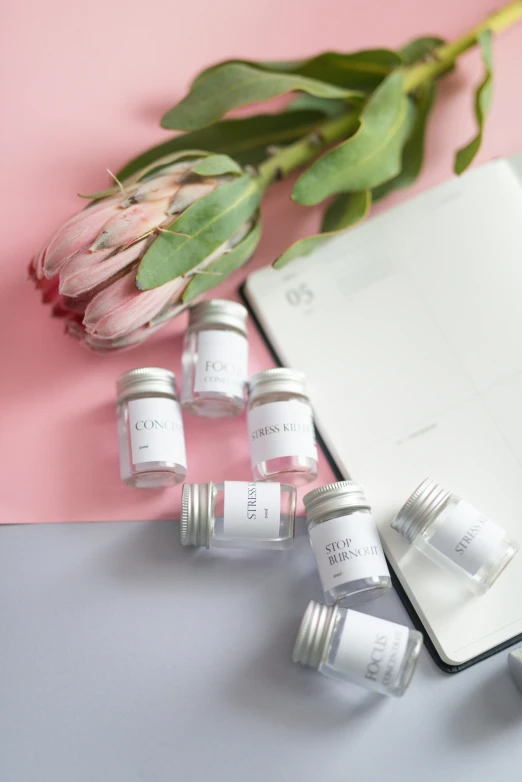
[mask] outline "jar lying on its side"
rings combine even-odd
[[[353,481],[344,481],[317,488],[304,496],[303,501],[306,509],[308,530],[324,592],[325,602],[329,605],[339,602],[346,606],[352,606],[364,601],[378,597],[391,588],[391,580],[377,528],[362,487]]]
[[[287,368],[274,368],[257,373],[249,379],[248,427],[253,475],[256,480],[279,480],[298,485],[313,481],[318,475],[318,458],[311,405],[305,389],[305,378],[303,373]]]
[[[441,487],[430,479],[426,479],[411,495],[392,522],[392,528],[401,534],[416,548],[438,565],[456,574],[467,587],[476,594],[484,594],[494,583],[518,550],[518,544],[510,539],[502,527],[490,520],[465,500]]]
[[[263,549],[286,549],[292,546],[295,532],[296,490],[291,486],[274,483],[228,481],[223,483],[184,484],[182,498],[181,539],[183,546],[194,546]]]
[[[183,367],[181,401],[183,408],[195,415],[211,418],[234,417],[244,411],[248,368],[248,347],[246,325],[248,311],[239,303],[226,300],[213,299],[198,303],[190,309],[189,324],[185,335],[182,362]]]
[[[317,670],[331,678],[353,683],[384,695],[399,697],[403,695],[412,678],[422,646],[422,635],[418,632],[397,624],[375,617],[336,606],[329,608],[311,600],[300,625],[293,653],[293,661]]]
[[[136,488],[159,488],[178,484],[185,478],[187,467],[183,424],[180,406],[177,400],[175,374],[167,369],[153,367],[133,369],[121,375],[117,382],[117,407],[121,481]]]

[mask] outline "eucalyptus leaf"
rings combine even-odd
[[[413,40],[400,49],[400,54],[403,60],[404,65],[408,66],[424,60],[428,59],[434,50],[440,46],[444,45],[445,41],[439,37],[431,36],[424,36]]]
[[[144,290],[154,288],[190,271],[201,263],[224,243],[233,236],[256,211],[262,198],[256,180],[247,174],[232,181],[221,185],[214,191],[198,200],[184,211],[171,223],[166,232],[161,233],[145,253],[138,270],[136,284],[139,290]]]
[[[477,89],[475,97],[475,115],[478,128],[476,136],[466,145],[457,151],[454,166],[455,173],[460,175],[467,169],[475,157],[481,146],[485,121],[491,105],[493,88],[492,36],[491,30],[485,30],[478,39],[481,49],[485,72],[484,79]]]
[[[429,82],[417,91],[415,119],[411,133],[403,148],[401,170],[397,176],[381,184],[373,190],[373,203],[388,195],[392,191],[410,186],[416,181],[422,169],[425,147],[425,141],[427,122],[430,113],[433,107],[436,90],[436,82]]]
[[[227,155],[221,154],[216,154],[208,157],[200,161],[197,165],[192,168],[193,172],[201,176],[215,176],[232,173],[241,175],[243,173],[240,165]]]
[[[238,269],[248,261],[254,253],[261,237],[262,225],[260,216],[255,225],[245,238],[229,252],[212,263],[205,269],[195,274],[183,294],[183,301],[187,303],[218,285],[232,273]]]
[[[194,85],[187,96],[163,117],[162,126],[169,129],[194,130],[211,124],[233,109],[242,106],[277,97],[290,92],[303,91],[320,97],[345,98],[359,97],[361,93],[297,75],[267,72],[245,64],[232,63],[223,65],[210,73]]]
[[[203,148],[215,153],[229,154],[241,165],[256,165],[266,158],[266,147],[272,145],[284,145],[312,132],[319,123],[324,120],[324,112],[316,110],[296,110],[292,113],[270,114],[262,114],[245,118],[224,120],[197,131],[180,134],[161,144],[147,150],[130,161],[121,168],[117,175],[121,181],[138,172],[146,166],[170,153],[189,148]]]
[[[318,111],[325,116],[333,118],[341,115],[349,108],[345,102],[341,99],[321,98],[303,93],[290,102],[284,112],[293,112],[305,110]]]
[[[326,211],[322,228],[323,232],[297,241],[274,262],[274,268],[282,268],[295,259],[307,256],[320,246],[365,218],[371,207],[371,192],[366,190],[357,193],[343,194],[337,197]]]
[[[404,76],[398,70],[386,78],[369,99],[361,113],[359,128],[353,136],[317,159],[298,179],[292,193],[292,199],[304,205],[313,205],[336,193],[371,189],[399,174],[401,166],[402,149],[411,129],[413,120],[412,107],[403,89]]]

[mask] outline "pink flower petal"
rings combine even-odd
[[[114,253],[113,247],[96,252],[84,251],[73,257],[61,272],[60,277],[60,293],[71,297],[78,296],[97,287],[138,259],[148,243],[148,239],[144,239],[119,252]]]
[[[173,298],[181,292],[186,284],[185,280],[178,278],[157,288],[141,292],[135,288],[136,272],[133,270],[94,297],[87,307],[83,323],[89,334],[108,339],[113,339],[127,335],[137,328],[146,324]]]
[[[73,255],[82,250],[94,242],[99,233],[112,215],[119,213],[117,202],[113,199],[102,202],[103,206],[95,205],[84,210],[64,224],[51,239],[47,247],[43,268],[46,277],[50,278],[60,271],[66,263]]]
[[[189,184],[185,184],[180,188],[168,207],[167,212],[171,215],[179,213],[183,211],[200,198],[210,193],[216,188],[217,180],[207,180],[204,182],[200,182]]]
[[[129,207],[114,214],[90,246],[90,250],[95,251],[108,248],[115,248],[122,245],[127,245],[135,241],[163,223],[166,219],[165,213],[169,202],[167,198],[163,200],[139,204]]]

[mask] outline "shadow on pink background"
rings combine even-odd
[[[53,320],[26,278],[27,261],[62,221],[82,205],[75,193],[96,191],[107,184],[106,168],[117,169],[129,156],[167,137],[159,127],[160,116],[182,96],[193,73],[213,61],[234,56],[265,59],[294,58],[324,49],[350,50],[375,46],[397,47],[418,34],[438,34],[449,39],[463,32],[500,4],[485,0],[430,3],[417,0],[334,0],[321,4],[297,0],[266,0],[256,5],[237,0],[194,0],[186,5],[161,0],[72,3],[61,0],[31,0],[4,10],[0,47],[4,76],[2,83],[1,205],[3,248],[0,296],[1,318],[1,523],[75,520],[178,518],[180,491],[152,492],[131,490],[119,482],[114,400],[115,379],[121,372],[136,366],[159,365],[179,371],[181,340],[187,315],[168,325],[145,345],[115,356],[96,356],[62,334],[62,323]],[[458,69],[441,84],[438,106],[431,120],[426,166],[417,192],[451,176],[453,151],[473,134],[472,90],[482,75],[477,51],[462,57]],[[185,415],[190,482],[251,478],[245,418],[213,423]],[[479,162],[522,149],[522,110],[515,89],[522,75],[522,29],[522,25],[503,34],[495,44],[495,100]],[[269,263],[294,240],[318,228],[319,210],[299,208],[289,200],[290,182],[275,186],[264,205],[264,237],[249,270]],[[251,372],[273,365],[268,353],[251,324]],[[219,297],[234,297],[244,273],[235,275],[218,290]],[[334,477],[323,459],[319,479],[323,484]],[[345,356],[350,361],[349,341],[346,337]]]

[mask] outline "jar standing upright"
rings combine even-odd
[[[242,412],[245,406],[246,384],[248,372],[247,311],[240,303],[226,300],[213,299],[201,302],[192,307],[189,314],[189,324],[185,335],[182,362],[182,381],[181,402],[184,409],[196,415],[211,418],[220,418],[236,416]]]
[[[299,485],[315,480],[318,472],[318,456],[315,437],[312,408],[306,391],[304,374],[289,368],[276,368],[259,372],[249,379],[248,427],[253,475],[256,480],[275,480]]]
[[[320,487],[306,494],[303,499],[306,508],[308,532],[316,560],[324,592],[325,602],[329,605],[338,602],[348,607],[379,596],[391,588],[391,579],[376,524],[361,486],[353,481],[343,481]]]
[[[134,488],[159,488],[178,484],[186,477],[187,465],[183,425],[180,406],[177,398],[175,377],[174,373],[166,369],[154,367],[133,369],[121,375],[117,382],[117,407],[120,465],[121,480]]]

